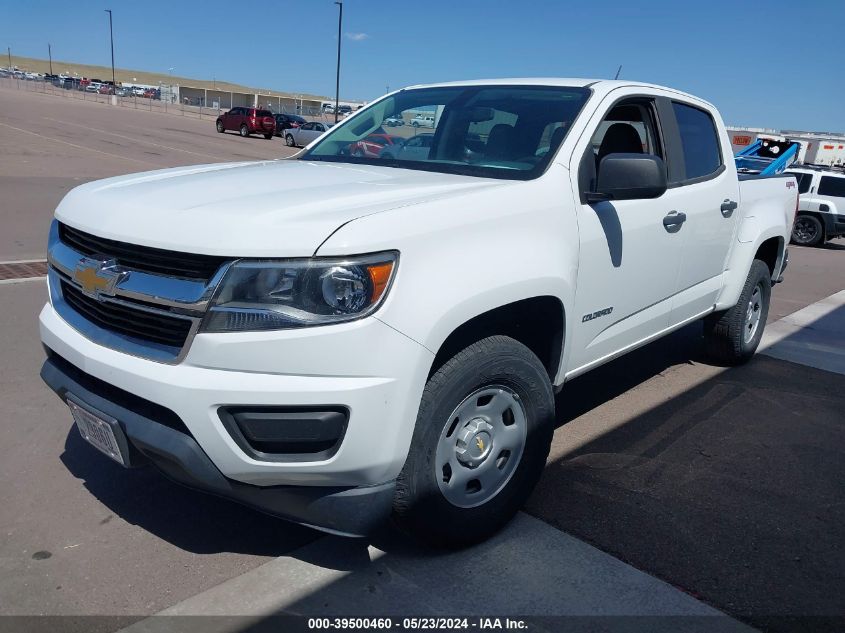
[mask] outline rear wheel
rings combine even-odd
[[[248,128],[245,124],[240,127],[240,135],[243,137],[248,137],[250,133]]]
[[[265,133],[264,136],[265,139],[269,140],[273,138],[273,133]]]
[[[218,133],[224,133],[225,131],[225,127],[222,121],[217,121],[216,124],[216,128]]]
[[[285,138],[286,145],[289,147],[295,147],[295,141],[293,136],[289,134],[287,134]]]
[[[413,536],[436,546],[459,547],[482,541],[503,527],[521,507],[540,477],[548,454],[554,426],[554,398],[548,374],[536,355],[516,340],[503,336],[493,336],[473,344],[456,354],[436,371],[425,387],[407,460],[397,480],[393,517],[399,527]]]
[[[794,222],[792,233],[792,241],[799,245],[810,246],[814,246],[823,241],[824,233],[823,227],[819,219],[811,215],[799,215]]]
[[[728,310],[709,315],[704,321],[706,352],[716,360],[727,365],[737,365],[745,362],[753,356],[761,340],[768,314],[771,291],[771,274],[767,265],[760,260],[754,260],[737,304]]]

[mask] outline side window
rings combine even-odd
[[[316,124],[315,124],[314,128],[316,131],[323,132],[325,131],[325,126],[324,128],[323,124],[318,123]]]
[[[310,130],[314,129],[314,124],[313,122],[304,123],[301,127],[302,130]]]
[[[598,127],[591,141],[592,150],[596,157],[597,167],[603,157],[612,153],[647,153],[663,157],[663,152],[658,139],[653,102],[649,100],[636,99],[619,103],[610,110]]]
[[[711,116],[706,112],[698,108],[673,101],[673,108],[680,133],[686,173],[686,180],[707,176],[715,172],[722,164],[721,150],[715,124]]]
[[[813,174],[802,173],[796,175],[798,179],[798,190],[799,194],[808,192],[811,186],[813,178]]]
[[[845,198],[845,178],[829,176],[822,176],[820,182],[818,189],[818,194],[828,196]]]

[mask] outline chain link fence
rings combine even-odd
[[[259,107],[277,113],[295,114],[316,120],[334,121],[334,115],[324,112],[321,101],[293,96],[228,91],[177,85],[139,86],[123,85],[113,89],[112,85],[91,80],[74,78],[59,78],[47,79],[43,77],[27,78],[21,74],[0,76],[0,89],[19,90],[50,94],[64,99],[112,104],[121,107],[167,113],[198,118],[214,118],[233,107]]]

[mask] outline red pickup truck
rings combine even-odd
[[[227,130],[237,130],[243,138],[253,134],[263,134],[266,139],[272,139],[276,130],[276,122],[272,112],[255,108],[235,107],[219,116],[216,121],[216,128],[219,133],[223,133]]]

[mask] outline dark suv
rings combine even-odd
[[[303,117],[297,115],[280,113],[274,115],[276,123],[276,135],[284,137],[284,130],[285,130],[297,127],[307,122]]]
[[[218,117],[216,121],[216,129],[220,134],[228,130],[237,130],[242,137],[247,137],[251,134],[263,134],[266,139],[270,139],[274,136],[276,129],[276,121],[272,112],[262,109],[243,107],[236,107]]]

